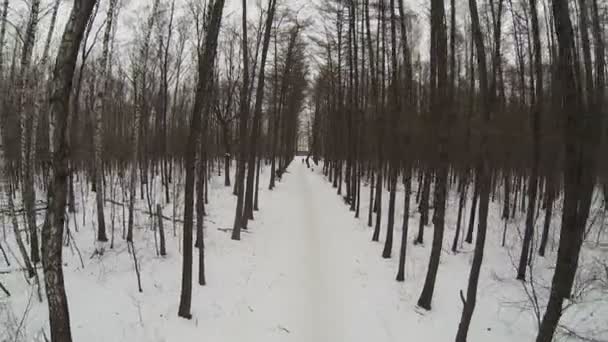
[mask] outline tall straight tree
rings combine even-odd
[[[97,241],[103,243],[108,241],[106,233],[104,213],[104,184],[103,180],[104,174],[104,167],[102,157],[103,146],[102,142],[103,128],[103,112],[106,86],[107,82],[106,79],[108,72],[109,65],[108,60],[110,45],[110,39],[112,28],[115,8],[117,0],[110,0],[107,11],[106,22],[102,46],[102,54],[97,66],[99,73],[99,83],[96,90],[94,106],[94,134],[93,139],[95,159],[96,204],[98,223],[98,227]]]
[[[538,19],[537,0],[529,0],[530,6],[530,14],[532,26],[532,33],[534,49],[534,67],[536,80],[534,94],[532,97],[532,107],[531,128],[533,144],[533,153],[532,168],[528,188],[528,204],[524,236],[517,274],[517,279],[521,280],[525,280],[529,256],[531,255],[531,241],[534,231],[535,211],[536,207],[539,172],[540,148],[540,124],[544,98],[543,93],[543,78],[542,49]]]
[[[448,98],[447,49],[447,32],[445,24],[445,12],[443,0],[431,0],[431,73],[430,90],[431,112],[439,126],[437,137],[437,148],[436,175],[433,218],[434,228],[433,240],[428,269],[422,292],[418,301],[418,305],[426,310],[430,310],[441,253],[444,232],[445,218],[445,209],[448,174],[448,158],[447,153],[448,127],[445,112],[447,108],[446,102]]]
[[[395,0],[390,0],[389,6],[390,8],[391,52],[391,68],[392,73],[391,77],[392,101],[392,111],[390,119],[390,136],[392,141],[398,141],[398,133],[397,129],[401,112],[401,97],[399,69],[397,59],[397,43],[396,32],[397,20],[395,12]],[[393,240],[395,205],[397,182],[399,171],[399,151],[396,146],[392,146],[390,153],[389,172],[389,189],[390,193],[389,197],[388,218],[387,230],[384,249],[382,254],[383,258],[391,258]]]
[[[556,89],[561,100],[556,106],[562,116],[565,155],[564,176],[564,194],[559,245],[556,266],[552,281],[549,301],[541,322],[536,342],[551,342],[563,311],[564,298],[570,298],[578,266],[578,261],[590,208],[596,176],[597,151],[603,120],[600,110],[588,113],[581,113],[582,97],[580,90],[572,85],[576,83],[576,51],[574,51],[574,34],[567,0],[554,0],[552,6],[558,49],[556,83]],[[603,59],[595,62],[599,67],[596,71],[602,71]],[[602,105],[602,94],[595,98],[601,101],[594,105]],[[601,38],[595,42],[602,48],[603,44]],[[600,81],[605,76],[597,76]],[[603,57],[601,52],[595,56]]]
[[[265,78],[265,70],[275,11],[276,5],[276,0],[269,0],[268,5],[267,17],[265,22],[260,69],[258,77],[258,83],[256,89],[256,95],[254,111],[250,140],[247,176],[247,185],[245,197],[245,208],[242,219],[244,226],[251,215],[253,210],[254,176],[256,161],[256,155],[258,151],[258,140],[259,140],[263,100],[264,102]]]
[[[460,293],[463,306],[461,317],[456,336],[456,342],[465,342],[476,303],[477,289],[484,253],[491,186],[491,175],[488,163],[489,156],[488,141],[490,119],[494,104],[493,102],[494,96],[490,92],[488,85],[488,76],[486,60],[486,53],[476,0],[469,0],[472,34],[475,47],[479,73],[482,119],[480,150],[475,169],[475,187],[479,195],[479,214],[478,227],[472,264],[469,276],[466,298]]]
[[[143,144],[141,134],[142,115],[146,88],[146,77],[150,43],[150,38],[157,14],[160,0],[154,0],[153,6],[144,31],[144,40],[139,50],[139,60],[135,62],[134,71],[135,113],[134,122],[132,132],[132,153],[131,157],[132,161],[130,173],[129,188],[130,188],[129,201],[129,211],[127,240],[132,246],[133,238],[135,192],[136,177],[138,169],[140,148]]]
[[[204,104],[209,100],[210,86],[213,76],[213,70],[217,49],[217,43],[224,7],[225,0],[216,0],[208,2],[209,14],[209,20],[204,40],[204,44],[198,52],[198,78],[191,119],[191,123],[186,148],[185,159],[186,181],[185,179],[184,210],[182,279],[180,300],[178,316],[189,319],[191,318],[192,277],[192,235],[194,214],[194,192],[195,184],[197,140],[201,133],[202,126],[201,114]]]
[[[31,139],[35,133],[35,125],[31,125],[30,130],[28,130],[28,123],[31,119],[26,108],[26,92],[31,91],[35,86],[33,77],[36,73],[30,69],[36,36],[38,28],[40,5],[40,0],[34,0],[31,2],[28,22],[25,33],[21,57],[20,70],[19,114],[21,133],[20,137],[21,147],[21,186],[22,198],[26,215],[26,222],[30,235],[31,257],[32,263],[37,264],[40,260],[38,241],[38,235],[36,225],[34,179],[33,175],[34,171],[34,165],[30,165],[30,160],[28,148],[34,148],[31,145]]]
[[[64,215],[67,197],[68,165],[67,122],[72,84],[77,57],[80,45],[86,26],[95,4],[95,0],[74,0],[72,10],[61,40],[54,69],[50,92],[50,110],[51,118],[56,122],[57,133],[54,137],[54,151],[52,163],[52,179],[47,196],[48,210],[42,232],[42,260],[46,292],[48,300],[50,329],[52,342],[72,342],[68,304],[64,284],[62,254],[65,219]]]
[[[232,234],[231,238],[234,240],[240,240],[240,233],[243,223],[244,190],[245,170],[247,159],[247,131],[249,112],[248,94],[249,84],[249,62],[247,36],[247,0],[242,0],[242,41],[243,67],[242,86],[240,96],[239,140],[240,144],[238,155],[238,163],[236,179],[237,201]],[[251,164],[249,167],[253,167]]]
[[[381,34],[382,48],[381,52],[379,47],[380,43],[378,41],[377,53],[382,55],[376,59],[380,65],[379,69],[380,73],[380,80],[378,85],[381,91],[379,99],[376,103],[375,113],[377,117],[376,119],[377,127],[377,149],[378,149],[376,170],[377,174],[376,183],[375,207],[376,211],[376,220],[372,237],[372,241],[379,241],[382,212],[383,169],[384,164],[383,155],[383,146],[385,130],[385,120],[383,115],[385,100],[384,78],[385,70],[385,55],[386,43],[385,36],[386,26],[385,9],[386,5],[385,0],[380,0],[380,20],[378,24],[381,29],[378,33],[379,37]]]
[[[410,197],[411,193],[411,166],[406,159],[404,174],[404,204],[401,245],[400,250],[398,271],[396,281],[405,281],[405,270],[407,243],[407,239],[409,227]],[[406,105],[411,108],[412,102],[412,70],[407,33],[405,12],[403,0],[398,0],[398,4],[400,20],[401,38],[402,53],[404,58],[406,94]],[[409,147],[410,141],[410,127],[408,126],[405,133],[405,148]]]
[[[39,112],[36,116],[41,117],[43,116],[42,110],[46,111],[49,108],[40,104],[48,100],[47,66],[49,61],[50,48],[53,34],[55,28],[59,7],[61,3],[61,0],[55,0],[52,11],[51,20],[44,47],[40,65],[40,69],[42,78],[38,86],[39,90],[35,100],[37,109]],[[49,135],[48,144],[49,154],[53,154],[53,146],[54,132],[55,130],[53,120],[49,118],[48,123]],[[31,151],[30,155],[33,163],[34,155],[34,151]]]

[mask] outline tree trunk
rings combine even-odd
[[[438,125],[437,146],[436,176],[433,201],[434,207],[433,222],[434,226],[433,240],[427,273],[423,289],[417,304],[426,310],[430,310],[442,248],[445,222],[445,211],[447,192],[448,170],[448,153],[447,148],[449,132],[449,127],[445,113],[449,99],[447,67],[447,34],[445,24],[445,12],[443,0],[432,0],[431,5],[431,75],[437,75],[431,81],[431,114]],[[428,172],[429,183],[432,172]],[[428,207],[424,207],[424,211],[428,211]],[[422,242],[422,235],[419,240]],[[423,205],[425,200],[423,197]]]
[[[392,97],[393,106],[390,121],[391,128],[389,133],[392,141],[398,141],[398,132],[397,130],[401,113],[401,97],[399,81],[399,74],[397,58],[397,45],[396,30],[397,22],[395,11],[395,0],[390,0],[389,6],[390,8],[390,17],[391,23],[390,27],[391,33],[391,42],[392,88],[393,92]],[[391,258],[393,239],[395,203],[398,174],[399,156],[399,152],[396,146],[392,146],[391,151],[389,169],[389,189],[390,193],[389,197],[388,220],[386,237],[384,249],[382,254],[383,258]]]
[[[473,37],[477,54],[477,63],[479,72],[480,88],[482,103],[482,122],[479,160],[477,160],[475,191],[479,191],[479,220],[474,253],[468,283],[466,299],[460,293],[463,304],[461,318],[456,337],[456,342],[465,342],[475,307],[479,277],[483,260],[487,227],[487,221],[491,187],[491,176],[489,164],[489,150],[487,146],[490,120],[495,100],[495,87],[488,89],[488,78],[485,49],[482,30],[480,25],[476,0],[469,0]],[[492,68],[494,74],[497,68]],[[500,33],[496,39],[500,40]],[[475,202],[472,211],[475,207]]]
[[[599,112],[581,116],[580,110],[582,100],[579,90],[572,86],[576,81],[573,69],[576,63],[574,55],[574,37],[567,0],[556,0],[552,4],[559,50],[558,63],[559,71],[556,78],[556,85],[561,102],[560,111],[566,124],[564,128],[565,159],[564,180],[564,195],[561,230],[557,260],[548,305],[541,322],[536,342],[548,342],[552,340],[562,314],[564,299],[570,297],[577,269],[580,250],[582,245],[586,222],[588,218],[593,191],[595,185],[597,150],[603,120]]]
[[[553,175],[549,174],[547,178],[545,188],[546,186],[545,202],[544,204],[545,208],[545,212],[543,228],[539,249],[539,256],[545,257],[546,245],[547,245],[550,228],[553,211],[553,204],[555,196],[555,186],[553,183]]]
[[[404,281],[405,277],[406,252],[407,250],[407,238],[409,226],[410,197],[411,195],[411,169],[406,167],[404,178],[404,185],[405,189],[404,196],[404,211],[403,218],[402,235],[400,251],[399,258],[399,262],[398,271],[396,279],[398,281]]]
[[[457,223],[456,230],[451,249],[454,254],[458,251],[458,242],[460,238],[461,227],[463,212],[466,200],[467,184],[468,180],[466,176],[461,176],[459,187],[459,202],[457,218]]]
[[[146,161],[140,162],[140,150],[143,146],[142,141],[142,113],[144,109],[146,89],[146,76],[149,51],[150,38],[159,6],[159,0],[154,0],[152,10],[145,29],[144,36],[143,46],[141,47],[138,64],[135,68],[134,83],[135,91],[135,114],[133,128],[133,142],[132,159],[130,179],[129,214],[127,238],[127,242],[133,242],[133,235],[135,192],[136,177],[138,169],[138,165],[143,163],[145,165],[140,165],[141,169],[141,183],[140,192],[143,200],[143,184],[147,183],[146,177],[147,167],[145,167]]]
[[[31,130],[28,135],[27,122],[31,119],[36,120],[29,116],[25,106],[26,97],[32,95],[31,91],[35,88],[35,78],[37,73],[30,68],[36,35],[38,27],[39,16],[40,0],[33,0],[31,3],[28,22],[25,34],[21,59],[20,80],[19,106],[21,135],[21,185],[22,199],[26,215],[26,221],[30,236],[31,257],[32,263],[37,264],[40,260],[38,241],[38,235],[36,226],[35,199],[34,175],[35,171],[35,165],[31,164],[30,153],[34,153],[35,146],[32,145],[32,138],[36,132],[34,130],[36,125],[32,124]],[[26,92],[31,92],[27,95],[26,96]]]
[[[478,176],[476,174],[475,179],[474,191],[473,193],[472,204],[470,214],[470,218],[468,224],[468,229],[467,234],[465,240],[468,243],[472,243],[473,237],[473,233],[474,227],[477,208],[477,204],[479,196],[479,189],[477,185],[478,180],[477,179]],[[516,207],[516,205],[513,206]]]
[[[543,93],[542,48],[540,38],[537,7],[537,0],[529,0],[530,4],[530,13],[532,24],[532,31],[534,47],[534,65],[536,81],[536,89],[533,97],[531,127],[533,138],[533,154],[532,169],[529,181],[528,190],[528,206],[525,231],[517,274],[517,280],[525,280],[528,261],[530,253],[532,238],[534,234],[535,211],[536,205],[539,173],[540,151],[540,123],[544,98]]]
[[[368,217],[368,224],[367,222],[368,227],[372,227],[373,212],[374,202],[374,173],[372,169],[371,174],[371,179],[369,183],[370,190],[369,192],[369,196]]]
[[[95,0],[74,0],[74,4],[59,47],[56,63],[51,84],[50,111],[51,117],[56,123],[57,133],[54,137],[53,174],[47,197],[48,209],[42,233],[42,242],[43,266],[46,292],[48,300],[51,337],[52,342],[71,342],[70,320],[67,299],[65,291],[62,265],[62,243],[65,220],[64,216],[66,203],[68,174],[67,120],[70,100],[70,93],[79,47],[89,18],[95,5]]]
[[[98,227],[97,241],[103,243],[107,241],[104,213],[104,195],[103,172],[103,162],[102,157],[103,145],[102,141],[103,131],[103,114],[106,85],[106,79],[108,71],[108,61],[110,42],[110,37],[114,15],[114,10],[117,0],[110,0],[107,12],[105,30],[103,40],[102,55],[98,65],[98,69],[100,73],[98,77],[99,82],[95,96],[94,110],[95,126],[94,138],[95,162],[96,205],[98,222]]]
[[[422,183],[422,190],[419,208],[420,215],[419,226],[418,234],[414,243],[415,244],[423,244],[424,230],[425,227],[428,223],[429,208],[430,186],[430,181],[432,173],[428,170],[424,173],[424,177]]]
[[[2,13],[0,19],[1,20],[0,25],[0,75],[4,76],[4,55],[5,41],[6,29],[7,19],[9,4],[9,0],[4,0],[2,7]]]
[[[383,173],[381,167],[378,167],[378,171],[377,175],[376,184],[375,203],[376,209],[376,217],[375,226],[372,238],[372,241],[378,241],[380,234],[380,226],[382,215],[382,196],[383,186],[382,175]]]
[[[198,51],[198,79],[191,119],[190,131],[188,137],[188,143],[186,147],[185,162],[186,175],[184,201],[183,249],[182,278],[180,301],[178,313],[179,317],[191,319],[192,273],[192,241],[195,176],[196,168],[195,162],[197,145],[197,138],[201,133],[201,113],[205,104],[209,102],[208,96],[210,92],[209,86],[212,82],[213,70],[217,47],[217,42],[224,6],[224,0],[216,0],[210,6],[211,12],[209,18],[209,25],[205,34],[205,45],[202,51]]]
[[[247,221],[253,218],[253,203],[256,161],[256,155],[258,148],[258,143],[261,117],[262,113],[262,106],[264,99],[265,69],[274,18],[274,14],[276,5],[276,0],[269,0],[268,7],[268,13],[265,26],[262,51],[260,70],[258,77],[258,83],[256,89],[256,96],[250,144],[249,149],[249,155],[247,179],[247,185],[245,197],[245,208],[242,220],[244,226],[247,226]]]
[[[237,186],[237,200],[234,224],[233,223],[232,240],[240,240],[240,235],[241,229],[245,224],[243,219],[245,186],[245,169],[247,161],[247,132],[249,112],[249,104],[247,100],[247,94],[249,87],[249,67],[247,27],[247,2],[244,0],[242,2],[242,43],[243,67],[242,86],[240,96],[240,110],[239,133],[239,138],[240,146],[238,154],[239,161],[236,180]]]
[[[157,213],[157,217],[159,229],[160,243],[160,255],[162,256],[166,256],[166,249],[165,236],[163,220],[164,220],[162,213],[161,205],[159,204],[158,203],[156,209]]]

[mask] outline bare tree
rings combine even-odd
[[[266,20],[264,30],[260,68],[256,90],[254,113],[251,132],[249,148],[248,166],[246,195],[245,208],[243,215],[242,222],[246,226],[247,220],[252,217],[251,213],[253,209],[254,175],[256,160],[256,155],[258,152],[258,140],[259,140],[263,100],[264,102],[265,79],[266,75],[265,70],[274,17],[276,5],[276,0],[269,0]]]
[[[475,187],[479,193],[479,214],[478,227],[472,264],[469,276],[466,299],[460,291],[460,297],[463,303],[461,318],[455,341],[462,342],[466,341],[471,320],[476,304],[477,290],[484,253],[491,188],[491,175],[488,163],[489,152],[487,145],[491,115],[495,103],[494,86],[489,87],[486,60],[486,53],[476,0],[469,0],[469,6],[472,30],[472,36],[475,46],[482,103],[481,107],[482,119],[481,150],[479,154],[475,171],[476,177]],[[500,29],[495,44],[499,44],[500,36]],[[499,55],[499,47],[496,47],[495,53]],[[493,67],[493,73],[497,73],[497,68]]]
[[[448,95],[447,52],[447,31],[445,25],[445,12],[443,0],[433,0],[431,4],[431,81],[430,88],[431,113],[435,115],[439,128],[437,139],[437,150],[436,175],[434,201],[434,213],[433,217],[434,229],[433,240],[429,265],[422,292],[418,301],[418,305],[426,310],[430,310],[441,253],[444,233],[448,175],[448,128],[446,114]]]
[[[565,124],[564,131],[565,162],[564,169],[564,195],[560,236],[556,267],[552,281],[550,295],[546,310],[542,318],[536,342],[548,342],[552,340],[562,314],[564,299],[570,298],[575,277],[586,224],[589,214],[596,175],[597,151],[603,119],[599,111],[587,115],[581,115],[580,109],[583,102],[583,97],[580,90],[572,85],[576,83],[575,68],[574,34],[567,1],[553,1],[552,9],[558,46],[558,57],[557,66],[559,74],[556,78],[558,94],[561,98],[560,113]],[[598,71],[603,74],[604,59],[596,61]],[[603,95],[596,95],[594,105],[602,105]],[[598,76],[598,85],[603,86],[603,75]],[[603,46],[601,37],[596,37],[596,44]],[[604,52],[599,52],[595,57],[602,57]]]
[[[217,47],[217,40],[221,23],[224,6],[224,0],[217,0],[208,2],[209,10],[209,20],[202,49],[198,51],[198,78],[186,151],[185,160],[186,177],[185,186],[185,197],[183,236],[183,262],[181,295],[178,316],[189,319],[191,315],[192,272],[192,239],[194,194],[196,165],[196,142],[201,131],[201,114],[203,107],[208,101],[207,97],[213,74],[213,68]]]
[[[247,5],[246,0],[242,0],[242,46],[243,70],[242,85],[240,95],[240,106],[239,137],[240,146],[239,150],[236,179],[237,200],[234,224],[233,223],[232,240],[240,240],[240,233],[241,229],[244,225],[243,216],[245,177],[245,168],[247,160],[246,156],[247,146],[247,132],[249,112],[249,104],[247,100],[247,93],[249,89],[249,63],[247,37]]]
[[[67,123],[70,95],[78,51],[89,18],[95,5],[95,0],[74,0],[74,4],[59,47],[51,84],[50,108],[51,116],[56,123],[57,133],[54,137],[54,152],[52,166],[52,179],[47,196],[48,209],[42,233],[42,259],[47,296],[48,300],[51,337],[52,342],[68,342],[72,341],[67,299],[64,284],[62,256],[62,243],[65,220],[65,209],[67,196],[68,166]]]
[[[528,192],[528,205],[524,237],[517,275],[517,279],[521,280],[525,280],[526,270],[528,266],[528,260],[531,253],[531,241],[534,231],[535,215],[538,187],[540,151],[540,124],[544,98],[543,91],[543,76],[542,53],[542,47],[540,39],[540,32],[538,20],[537,0],[530,0],[530,14],[532,26],[532,32],[534,47],[534,66],[536,82],[534,92],[532,97],[532,110],[531,129],[533,137],[533,157],[531,174],[529,179]]]
[[[103,180],[104,174],[104,165],[102,157],[103,149],[102,137],[103,135],[103,112],[108,71],[109,67],[108,59],[109,55],[110,43],[114,14],[117,0],[110,0],[107,11],[106,20],[106,25],[102,45],[102,54],[97,67],[100,72],[98,78],[99,83],[96,88],[94,108],[94,133],[93,142],[95,154],[95,172],[96,194],[96,204],[98,224],[97,231],[97,241],[103,243],[108,241],[105,224],[104,211],[104,184]],[[99,252],[103,254],[103,246]]]
[[[40,6],[40,0],[33,0],[31,3],[28,22],[25,34],[20,66],[20,76],[19,111],[21,134],[21,188],[23,204],[26,212],[27,224],[30,233],[31,259],[34,264],[40,262],[37,227],[36,226],[36,218],[34,209],[35,201],[35,193],[33,173],[29,149],[35,148],[31,143],[36,130],[36,125],[32,124],[31,128],[28,132],[27,123],[31,118],[33,122],[37,122],[36,113],[29,115],[26,109],[26,92],[31,91],[34,86],[35,81],[33,77],[36,73],[30,69],[34,45],[38,26]]]

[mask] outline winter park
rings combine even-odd
[[[607,77],[608,1],[597,0],[0,0],[0,342],[144,341],[291,342],[451,341],[462,342],[608,342],[608,94]]]

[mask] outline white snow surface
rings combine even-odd
[[[322,174],[320,165],[312,172],[297,158],[274,191],[267,191],[268,169],[263,170],[260,185],[260,208],[239,241],[230,240],[230,231],[220,230],[232,226],[236,198],[232,194],[232,187],[223,187],[223,177],[214,176],[209,187],[208,215],[205,219],[207,286],[198,286],[198,250],[194,248],[192,320],[177,318],[181,281],[180,223],[175,238],[171,221],[164,221],[167,238],[167,257],[157,256],[145,202],[139,200],[134,239],[142,275],[143,293],[138,293],[132,258],[128,253],[126,242],[120,238],[121,209],[117,207],[115,247],[101,256],[90,257],[95,249],[94,193],[84,193],[87,225],[82,227],[82,208],[77,209],[80,232],[74,232],[74,219],[70,220],[71,229],[84,260],[84,269],[72,248],[64,248],[66,283],[74,341],[197,341],[256,342],[287,341],[292,342],[449,341],[454,339],[462,307],[458,291],[466,289],[473,247],[465,244],[461,253],[454,255],[449,250],[454,231],[458,197],[452,194],[448,208],[444,245],[431,312],[416,307],[428,263],[433,226],[426,227],[424,246],[411,244],[418,229],[418,216],[413,195],[407,251],[406,282],[395,282],[403,205],[402,191],[398,196],[392,259],[381,259],[387,221],[383,219],[381,242],[371,242],[372,228],[366,227],[369,187],[362,187],[361,219],[356,219]],[[515,280],[514,261],[519,254],[517,227],[523,220],[510,224],[508,233],[513,247],[501,248],[500,200],[491,205],[490,225],[476,308],[469,334],[469,341],[534,341],[536,322],[521,282]],[[16,262],[12,257],[13,266],[9,267],[0,258],[0,279],[12,293],[11,297],[0,296],[0,341],[44,341],[43,334],[49,336],[47,303],[37,301],[34,286],[27,285],[23,273],[14,270]],[[586,301],[567,311],[561,322],[578,331],[591,331],[598,340],[608,340],[604,325],[608,311],[605,292],[590,291]],[[556,253],[549,245],[549,258],[535,258],[535,272],[541,304],[545,305]],[[586,248],[580,262],[606,256],[606,250]],[[11,233],[7,233],[6,242],[16,256],[18,252]],[[172,204],[165,204],[164,216],[172,217]],[[106,206],[106,222],[110,228],[110,207]],[[162,204],[162,193],[158,191],[158,202]],[[5,218],[6,231],[11,231]],[[554,225],[560,223],[556,214]]]

